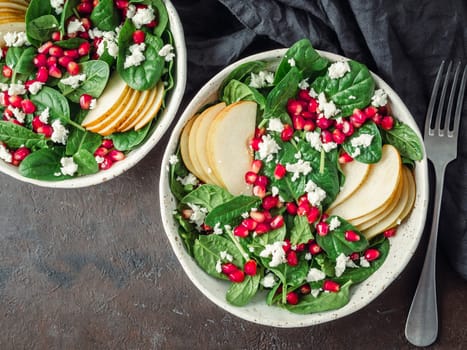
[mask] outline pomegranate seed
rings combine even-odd
[[[259,144],[263,141],[259,138],[253,138],[250,142],[250,146],[254,151],[258,151],[259,149]]]
[[[303,130],[308,131],[314,131],[316,127],[315,123],[311,120],[305,120],[303,127]]]
[[[82,43],[78,48],[78,53],[80,56],[84,56],[88,54],[90,50],[90,43],[86,41],[87,42]]]
[[[379,258],[380,254],[379,250],[378,250],[374,248],[370,248],[366,250],[364,254],[365,259],[370,262],[375,260]]]
[[[265,217],[265,223],[269,223],[271,222],[273,218],[272,219],[272,215],[269,211],[265,210],[264,209],[263,213]]]
[[[397,228],[395,227],[393,228],[391,228],[387,230],[383,233],[385,237],[390,238],[388,237],[393,237],[396,233],[397,232]]]
[[[14,107],[17,108],[21,108],[22,106],[22,101],[23,101],[22,97],[21,97],[17,95],[14,95],[9,97],[9,104]]]
[[[264,198],[266,194],[266,190],[264,186],[259,185],[255,185],[253,188],[253,194],[258,197],[260,198]]]
[[[296,204],[292,202],[288,202],[287,204],[286,202],[286,211],[291,215],[296,215],[297,213],[297,206]]]
[[[307,216],[309,213],[311,209],[311,205],[308,201],[302,201],[298,206],[297,211],[297,215],[302,216]]]
[[[391,116],[386,116],[382,118],[381,123],[381,127],[385,130],[391,130],[394,126],[394,118]]]
[[[311,288],[309,284],[305,284],[303,285],[299,288],[300,292],[300,294],[305,295],[307,295],[311,293]]]
[[[55,65],[54,65],[50,67],[49,68],[48,74],[54,78],[60,78],[62,77],[62,73],[60,69]]]
[[[309,246],[309,251],[312,255],[316,255],[322,252],[322,248],[315,242],[313,241]]]
[[[257,265],[256,261],[252,260],[250,260],[246,262],[244,266],[244,271],[246,275],[252,276],[256,275],[257,271]]]
[[[245,273],[241,270],[237,269],[239,270],[233,272],[228,275],[229,280],[234,283],[240,283],[244,281],[245,277]]]
[[[289,101],[288,99],[287,105],[286,107],[289,114],[290,115],[297,115],[301,114],[304,109],[304,104],[303,102],[298,100],[290,99]]]
[[[109,151],[108,156],[113,162],[121,161],[121,160],[125,159],[125,154],[122,152],[115,149]]]
[[[309,203],[308,199],[307,194],[304,194],[298,198],[298,203],[299,205],[303,203],[309,204]]]
[[[4,65],[2,69],[2,75],[6,78],[11,78],[12,74],[12,69],[6,65]]]
[[[280,228],[284,225],[284,219],[282,215],[277,215],[270,223],[270,227],[274,230]]]
[[[9,96],[7,92],[4,92],[0,93],[0,104],[5,107],[7,107],[9,104]]]
[[[94,153],[94,157],[95,156],[103,157],[107,155],[109,151],[107,148],[103,147],[99,147],[99,149],[98,147]]]
[[[305,243],[300,243],[296,245],[295,250],[297,252],[301,252],[305,250]]]
[[[318,102],[315,98],[311,98],[311,99],[308,104],[308,111],[312,113],[316,113],[317,108],[318,106]]]
[[[114,145],[112,140],[110,139],[103,139],[102,142],[102,147],[104,147],[108,149],[114,148],[113,147]]]
[[[31,153],[29,149],[25,147],[21,147],[19,148],[13,152],[13,159],[18,161],[22,161],[23,160]]]
[[[44,54],[40,54],[40,53],[36,55],[33,60],[33,64],[38,68],[46,65],[47,63],[47,56]]]
[[[303,130],[305,122],[304,118],[300,115],[295,115],[292,117],[293,125],[295,130]]]
[[[373,122],[377,125],[380,125],[382,121],[383,117],[380,113],[377,113],[371,118]]]
[[[252,211],[250,212],[250,216],[255,222],[260,223],[266,222],[265,221],[265,216],[263,212],[256,211]]]
[[[52,41],[49,41],[43,44],[43,45],[39,47],[37,51],[42,54],[48,53],[49,50],[53,45]]]
[[[251,171],[256,174],[258,174],[260,171],[262,167],[263,163],[261,160],[256,159],[255,161],[254,159],[251,165]]]
[[[312,119],[310,120],[315,120],[316,118],[316,113],[308,112],[310,111],[303,111],[301,114],[302,117],[307,120]]]
[[[287,253],[291,250],[292,246],[290,240],[291,239],[285,238],[282,247],[284,252]]]
[[[329,232],[329,224],[323,221],[320,221],[316,226],[316,230],[318,234],[318,235],[322,236],[326,236]]]
[[[230,262],[226,262],[228,263],[223,263],[221,266],[222,272],[227,275],[228,275],[235,272],[239,270],[237,266],[234,264]]]
[[[241,225],[245,227],[248,231],[252,231],[256,228],[258,223],[253,219],[251,218],[247,218],[242,221]]]
[[[141,30],[137,30],[133,33],[132,38],[134,43],[136,44],[140,44],[144,42],[145,40],[145,32]]]
[[[354,132],[354,126],[348,120],[344,120],[341,124],[341,128],[340,129],[346,137],[347,136],[351,136]]]
[[[297,293],[293,291],[288,293],[287,292],[286,299],[287,303],[291,305],[295,305],[298,304],[299,300],[299,297]]]
[[[378,107],[378,111],[382,116],[383,114],[383,116],[388,114],[389,112],[389,107],[386,103],[386,105]]]
[[[309,91],[305,89],[300,89],[298,93],[298,98],[301,100],[305,101],[309,101],[313,98],[309,95]]]
[[[58,61],[57,57],[49,56],[47,60],[47,67],[51,67],[52,66],[57,65]]]
[[[365,122],[367,118],[366,114],[362,111],[359,109],[355,109],[350,117],[350,121],[353,125],[354,127],[358,128],[362,126]]]
[[[291,266],[297,266],[298,264],[298,259],[297,254],[294,250],[290,250],[287,254],[286,256],[287,264]]]
[[[86,110],[87,110],[90,108],[91,102],[93,98],[91,95],[87,94],[82,94],[80,97],[79,102],[81,109]]]
[[[328,130],[322,130],[321,133],[321,139],[323,143],[329,143],[333,141],[333,137],[331,132]]]
[[[93,9],[93,5],[90,3],[83,2],[79,4],[76,9],[81,14],[89,14],[91,13]]]
[[[157,24],[157,21],[153,20],[152,21],[146,24],[146,27],[150,28],[154,28]]]
[[[294,131],[291,125],[289,124],[284,124],[284,127],[281,133],[281,137],[282,141],[286,142],[291,140],[293,136],[294,132]]]
[[[277,164],[274,171],[274,175],[275,179],[282,179],[286,174],[286,168],[285,166],[281,164]]]
[[[364,113],[366,114],[367,118],[372,118],[377,112],[378,111],[376,107],[372,106],[369,106],[364,109]]]
[[[72,61],[70,62],[69,62],[66,68],[68,73],[71,75],[75,75],[79,74],[80,70],[79,64],[73,61]]]
[[[251,171],[248,171],[245,175],[245,182],[252,185],[256,182],[258,175],[255,173]]]
[[[38,134],[42,134],[47,138],[51,137],[52,133],[53,133],[53,129],[50,125],[44,124],[42,126],[38,127],[36,131]]]
[[[323,283],[323,289],[324,291],[335,292],[339,292],[340,288],[340,286],[337,282],[330,280],[325,280]]]
[[[25,99],[21,101],[21,105],[22,109],[25,114],[31,114],[35,112],[36,111],[36,107],[32,101],[28,99]]]
[[[104,162],[99,163],[99,169],[102,170],[106,170],[112,167],[113,163],[113,162],[110,158],[106,156],[103,161]]]
[[[116,2],[115,0],[116,7],[119,9],[126,9],[128,7],[129,3],[129,1],[123,0],[117,0]]]
[[[61,39],[61,35],[60,31],[56,31],[52,33],[51,38],[54,41],[60,41]]]
[[[187,208],[182,210],[181,214],[184,219],[189,219],[193,213],[193,210]]]
[[[269,225],[265,223],[258,223],[258,224],[254,232],[258,235],[261,235],[266,233],[270,231],[270,229],[271,229]]]
[[[349,257],[352,261],[356,261],[360,259],[360,257],[359,253],[355,252],[351,254],[350,253]]]
[[[360,237],[355,231],[351,230],[347,230],[346,232],[345,230],[344,236],[347,241],[353,242],[360,241]]]
[[[318,219],[320,215],[320,211],[319,208],[312,206],[309,211],[307,215],[307,219],[310,224],[316,222]]]
[[[344,143],[346,137],[344,133],[340,130],[338,129],[334,129],[332,133],[332,137],[333,141],[337,144],[341,144]]]
[[[266,130],[265,128],[255,128],[255,132],[254,137],[257,138],[261,139],[261,138],[264,134],[265,136]]]
[[[316,126],[320,128],[321,130],[325,130],[331,127],[333,124],[334,123],[332,119],[328,119],[324,117],[318,117],[316,121]]]
[[[81,32],[80,35],[80,37],[85,38],[85,37],[89,38],[88,33],[87,33],[91,28],[92,24],[89,18],[84,18],[86,17],[82,18],[81,19],[81,23],[83,26],[85,30],[85,32]]]
[[[344,152],[339,156],[338,160],[340,164],[344,164],[353,161],[353,159],[348,153]]]
[[[325,213],[323,213],[321,217],[321,220],[324,221],[328,219],[329,217],[329,215]]]
[[[204,223],[201,225],[202,230],[205,231],[212,231],[212,227]]]
[[[41,119],[37,116],[32,119],[32,127],[34,131],[37,131],[38,128],[44,125],[44,123],[40,120]]]
[[[59,58],[60,57],[64,55],[63,50],[62,48],[58,46],[52,45],[49,49],[48,51],[49,55],[55,57]]]
[[[265,196],[262,200],[262,207],[267,210],[269,210],[276,207],[278,205],[278,201],[279,203],[278,197],[276,197],[269,195],[270,196]]]
[[[236,236],[243,238],[247,237],[249,234],[249,233],[248,229],[244,226],[243,225],[239,225],[234,228],[233,233]]]
[[[72,61],[72,58],[65,56],[61,56],[63,57],[59,57],[57,61],[59,65],[65,68],[69,65],[68,64]]]
[[[265,188],[268,184],[269,182],[268,178],[264,175],[259,175],[256,180],[255,184],[261,186]]]
[[[78,49],[71,49],[69,50],[65,50],[64,52],[64,56],[67,57],[71,58],[73,60],[78,59],[80,55],[79,54]]]

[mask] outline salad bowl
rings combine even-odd
[[[427,211],[428,191],[427,161],[425,156],[421,157],[414,168],[415,190],[415,200],[411,214],[400,225],[395,236],[390,239],[390,249],[385,261],[378,270],[361,283],[352,287],[349,300],[344,306],[333,310],[302,314],[293,313],[285,309],[267,305],[265,291],[259,291],[245,306],[234,306],[226,300],[226,294],[229,288],[229,282],[216,279],[205,272],[188,252],[184,242],[179,233],[179,225],[174,216],[178,203],[171,190],[169,168],[174,161],[183,129],[190,119],[206,106],[218,100],[218,91],[229,74],[244,63],[264,60],[272,71],[277,67],[288,50],[278,49],[257,54],[243,59],[225,68],[203,86],[186,108],[177,124],[173,130],[164,155],[160,179],[160,204],[162,219],[166,234],[174,252],[187,275],[196,287],[210,300],[221,308],[238,317],[248,321],[268,326],[289,328],[310,326],[338,319],[361,309],[378,297],[397,277],[409,263],[417,247],[423,231]],[[412,128],[421,141],[421,136],[417,126],[409,111],[401,99],[391,87],[375,74],[371,73],[377,88],[382,89],[387,93],[393,115]],[[347,58],[328,52],[318,51],[320,55],[332,62],[342,61]]]

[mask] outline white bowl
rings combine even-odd
[[[205,294],[211,301],[232,314],[243,319],[260,324],[278,327],[305,327],[337,319],[350,314],[364,307],[386,289],[389,285],[402,271],[409,262],[417,247],[424,228],[428,202],[428,174],[426,157],[415,165],[415,179],[417,187],[415,204],[411,215],[399,228],[396,236],[390,239],[391,248],[388,257],[380,269],[363,282],[352,287],[350,302],[340,309],[325,312],[306,315],[298,315],[281,308],[267,305],[265,301],[265,293],[258,293],[249,305],[242,307],[235,307],[226,302],[225,295],[230,283],[215,279],[204,272],[187,252],[177,230],[177,224],[174,220],[172,214],[176,206],[176,201],[170,191],[168,174],[166,170],[169,164],[169,157],[175,153],[182,128],[187,121],[204,105],[215,100],[217,96],[217,91],[222,81],[234,68],[243,63],[254,60],[277,61],[285,54],[286,49],[280,49],[265,52],[248,57],[229,66],[216,75],[200,90],[187,107],[173,131],[164,155],[160,180],[160,201],[163,223],[167,236],[176,255],[188,276],[201,292]],[[380,78],[373,74],[376,84],[387,92],[390,101],[393,114],[416,131],[417,135],[421,138],[418,128],[408,109],[396,93]],[[335,54],[319,51],[321,55],[333,61],[344,58]]]
[[[186,48],[185,43],[183,28],[178,15],[173,5],[169,0],[165,0],[165,4],[168,11],[170,26],[174,39],[174,44],[176,53],[175,72],[175,88],[167,94],[166,101],[166,108],[158,115],[157,125],[144,143],[136,149],[128,153],[124,160],[114,163],[110,169],[93,174],[60,181],[45,181],[28,178],[23,176],[19,173],[18,168],[10,164],[0,161],[0,171],[19,180],[43,187],[58,188],[79,188],[98,184],[114,178],[131,168],[150,152],[163,136],[175,117],[184,94],[186,84],[187,68]]]

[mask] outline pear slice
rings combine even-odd
[[[215,118],[209,130],[206,144],[209,163],[216,177],[224,183],[227,190],[235,195],[244,194],[251,194],[252,190],[251,186],[247,185],[244,180],[244,175],[250,168],[252,160],[252,156],[249,146],[249,142],[254,135],[257,109],[257,104],[252,101],[239,101],[224,108]]]
[[[334,201],[329,208],[331,209],[336,206],[343,202],[355,192],[365,180],[369,172],[370,168],[370,164],[363,163],[355,160],[341,165],[341,169],[345,177],[345,181],[343,186]]]
[[[135,120],[130,128],[135,128],[133,129],[138,130],[142,128],[154,118],[155,118],[162,106],[163,99],[165,92],[164,84],[161,80],[156,86],[157,90],[157,97],[153,105],[153,108],[147,113],[146,114],[142,114]]]
[[[413,207],[415,201],[416,193],[416,185],[412,171],[408,168],[407,167],[403,167],[403,172],[405,173],[406,177],[407,187],[406,185],[406,190],[408,193],[408,199],[405,207],[401,214],[400,213],[399,221],[401,221],[405,219],[411,211]]]
[[[143,107],[143,108],[136,113],[132,113],[124,120],[122,122],[118,127],[117,130],[118,132],[122,131],[125,127],[127,125],[131,124],[140,114],[144,114],[148,113],[152,109],[157,97],[157,89],[153,88],[155,89],[148,90],[149,95],[148,98],[147,102]]]
[[[199,159],[199,155],[197,152],[196,139],[196,135],[198,128],[200,122],[199,115],[194,120],[188,137],[188,141],[189,155],[192,163],[200,180],[206,183],[212,183],[208,175],[204,172],[204,168],[201,163]]]
[[[376,210],[390,201],[398,187],[401,176],[401,158],[396,148],[388,144],[383,146],[382,151],[382,157],[379,162],[371,165],[365,182],[346,200],[328,212],[331,215],[337,215],[349,221],[366,215]]]
[[[180,138],[180,151],[182,158],[183,161],[188,170],[197,177],[199,178],[199,175],[191,160],[190,156],[189,147],[189,136],[193,123],[195,120],[197,116],[195,115],[186,123],[182,131]]]
[[[21,11],[25,13],[27,10],[27,5],[19,2],[9,1],[0,1],[0,8],[5,9],[13,9],[11,10]]]

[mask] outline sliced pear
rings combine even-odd
[[[8,15],[9,16],[4,16],[0,17],[0,24],[3,24],[16,23],[24,21],[24,16]]]
[[[189,154],[191,161],[193,165],[196,170],[196,174],[198,174],[199,179],[206,183],[212,183],[208,175],[204,172],[203,167],[199,159],[199,155],[197,152],[196,139],[196,135],[198,128],[200,122],[199,115],[193,122],[188,138],[188,144]]]
[[[413,207],[415,201],[416,193],[416,185],[412,171],[408,168],[407,167],[403,167],[403,172],[405,173],[406,177],[407,187],[406,185],[406,190],[408,193],[408,199],[405,207],[400,216],[398,221],[401,221],[405,219],[411,211]]]
[[[346,200],[329,211],[328,213],[332,215],[337,215],[342,217],[347,220],[355,219],[371,213],[389,202],[398,187],[401,176],[401,161],[400,156],[396,148],[390,145],[384,145],[382,149],[382,157],[379,162],[371,165],[366,181]]]
[[[189,136],[193,123],[198,115],[195,115],[186,123],[182,131],[180,138],[180,150],[183,161],[188,170],[192,173],[197,177],[199,178],[199,175],[191,160],[190,156],[189,145]]]
[[[155,89],[151,89],[153,90],[148,90],[149,95],[148,98],[147,103],[139,110],[132,113],[124,120],[122,122],[118,127],[117,130],[119,132],[123,130],[125,126],[131,124],[133,120],[137,118],[140,114],[144,114],[151,110],[152,106],[156,100],[157,94],[157,90]]]
[[[157,97],[153,105],[153,107],[148,113],[144,114],[140,114],[136,120],[132,124],[130,128],[135,128],[133,129],[138,130],[142,128],[153,119],[155,118],[162,106],[163,99],[165,92],[164,84],[161,80],[156,86],[157,92]]]
[[[369,172],[370,166],[369,164],[358,162],[360,161],[354,161],[340,165],[345,178],[344,184],[336,198],[329,208],[333,208],[343,202],[355,192],[365,180]]]
[[[207,143],[207,152],[210,165],[216,177],[224,183],[227,190],[235,195],[244,194],[252,194],[251,186],[247,185],[244,180],[244,175],[250,168],[252,160],[252,155],[249,148],[249,142],[254,135],[257,109],[257,104],[252,101],[239,101],[224,108],[215,118],[208,132]]]
[[[117,72],[114,72],[102,94],[99,98],[94,109],[90,110],[86,117],[81,124],[82,126],[86,127],[98,124],[103,120],[117,108],[122,105],[122,101],[125,101],[125,97],[133,90],[122,80]]]
[[[25,13],[27,10],[27,5],[10,1],[0,1],[0,8],[3,9],[10,9],[18,11],[21,11]]]

